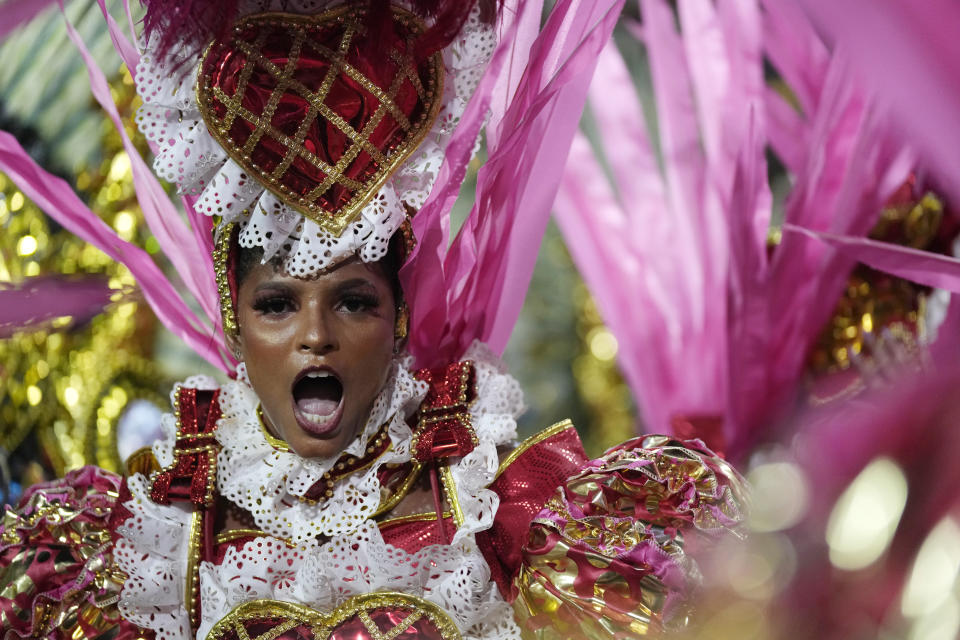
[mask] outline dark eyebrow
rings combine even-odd
[[[294,292],[293,288],[289,285],[285,283],[276,281],[267,281],[257,285],[254,291],[254,294],[260,293],[264,291],[269,291],[277,293],[292,295]]]
[[[352,289],[359,288],[367,288],[371,289],[375,292],[377,292],[375,284],[366,278],[356,277],[358,278],[352,278],[339,283],[335,286],[337,291],[342,292]]]

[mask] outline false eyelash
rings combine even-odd
[[[254,300],[253,305],[254,310],[261,312],[265,312],[270,311],[272,306],[276,304],[291,305],[293,304],[293,300],[287,296],[277,295],[272,294],[260,297]]]
[[[374,309],[380,306],[380,299],[378,296],[367,294],[360,294],[352,293],[343,296],[340,301],[340,304],[349,303],[357,303],[365,309]]]

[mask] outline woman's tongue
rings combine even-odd
[[[338,408],[342,394],[342,388],[339,382],[332,377],[324,378],[306,378],[297,384],[294,391],[295,402],[300,412],[313,416],[328,416],[334,413]]]

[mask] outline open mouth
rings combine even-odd
[[[308,432],[318,435],[324,435],[336,429],[340,419],[343,395],[343,386],[339,379],[329,370],[313,370],[301,375],[294,384],[292,391],[296,418],[301,427]]]

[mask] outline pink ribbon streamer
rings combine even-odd
[[[946,290],[955,293],[960,293],[960,260],[955,258],[912,248],[878,241],[865,237],[834,234],[818,231],[787,223],[783,227],[784,231],[803,235],[835,249],[841,250],[846,257],[863,263],[882,272],[923,285]]]
[[[34,19],[38,15],[53,4],[55,0],[5,0],[0,6],[0,43],[13,31]]]
[[[878,103],[892,119],[902,140],[921,151],[927,167],[938,175],[942,188],[948,191],[953,200],[960,201],[960,189],[955,178],[960,161],[960,124],[957,119],[960,108],[960,89],[956,80],[960,74],[960,6],[952,0],[926,0],[920,4],[899,0],[799,0],[799,4],[834,41],[834,49],[849,58],[857,75],[871,91]]]
[[[590,102],[602,143],[596,152],[581,136],[575,139],[556,207],[557,220],[606,322],[620,343],[619,362],[643,412],[644,429],[667,433],[676,415],[706,414],[723,416],[727,453],[735,458],[750,450],[797,391],[809,348],[829,315],[857,258],[927,282],[956,286],[954,262],[833,238],[841,252],[816,239],[789,231],[774,250],[766,245],[772,205],[765,155],[768,144],[784,151],[796,184],[786,206],[786,223],[843,237],[867,234],[887,198],[908,176],[914,158],[896,142],[850,77],[847,61],[834,59],[801,12],[785,3],[727,2],[692,0],[677,5],[682,29],[677,31],[674,12],[665,0],[639,0],[644,23],[634,30],[647,44],[658,118],[662,166],[654,154],[628,71],[613,46],[603,52]],[[799,88],[801,113],[767,89],[763,80],[763,45],[771,59]],[[601,152],[610,168],[610,180],[601,167]]]
[[[65,181],[43,170],[30,157],[11,134],[0,130],[0,169],[12,179],[29,199],[65,228],[87,242],[99,248],[112,258],[126,265],[130,270],[148,302],[164,325],[173,333],[182,339],[200,355],[216,367],[229,372],[229,360],[221,342],[209,326],[202,324],[184,302],[164,274],[152,261],[149,255],[137,246],[123,240],[81,201]]]
[[[0,283],[0,338],[7,339],[18,331],[35,327],[55,318],[70,316],[75,324],[84,324],[97,315],[108,305],[114,292],[107,285],[105,278],[98,276],[75,278],[55,276],[37,276],[16,284]]]
[[[495,351],[502,351],[515,323],[532,271],[536,252],[531,249],[539,245],[564,160],[583,105],[588,80],[597,55],[613,28],[621,3],[564,1],[557,4],[531,51],[522,78],[499,123],[500,138],[489,144],[489,159],[478,175],[477,201],[461,231],[448,250],[446,242],[448,213],[495,86],[502,86],[499,75],[510,53],[510,35],[495,51],[489,67],[450,145],[437,187],[412,223],[420,243],[416,254],[402,273],[413,316],[410,346],[421,367],[459,357],[475,338],[488,342]],[[521,16],[513,25],[530,23]]]
[[[136,79],[136,71],[140,56],[138,51],[123,33],[119,26],[109,12],[106,6],[105,0],[97,0],[99,6],[107,24],[111,39],[115,49],[121,58],[134,79]],[[130,18],[128,2],[125,0],[125,6],[127,13],[128,21]],[[133,32],[132,23],[131,26],[131,35]]]
[[[135,188],[145,220],[187,288],[197,301],[211,324],[216,324],[219,313],[219,304],[213,272],[212,257],[199,253],[191,231],[180,217],[176,209],[135,148],[127,133],[111,96],[108,83],[77,32],[65,17],[67,32],[87,66],[93,94],[115,126],[130,160]]]

